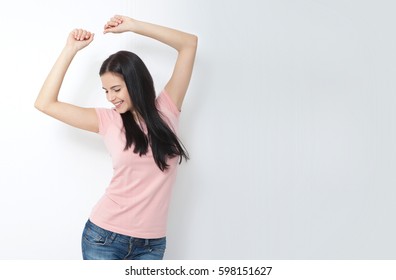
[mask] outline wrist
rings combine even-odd
[[[65,55],[71,56],[75,56],[79,50],[78,47],[70,45],[65,45],[62,51]]]
[[[135,19],[131,18],[128,18],[130,17],[124,19],[124,23],[126,24],[127,30],[131,31],[129,32],[134,32],[134,33],[138,32],[139,28],[139,23],[141,22]]]

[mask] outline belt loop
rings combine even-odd
[[[113,241],[114,241],[117,235],[117,233],[112,232],[110,236],[110,240]]]
[[[145,239],[145,246],[148,246],[150,244],[150,240],[149,239]]]

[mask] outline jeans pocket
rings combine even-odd
[[[91,244],[98,245],[104,245],[108,242],[109,236],[111,232],[108,231],[99,227],[88,221],[84,229],[83,233],[83,237],[85,241]]]
[[[160,238],[162,239],[158,239],[156,242],[152,242],[150,245],[150,249],[149,250],[151,254],[156,255],[162,258],[165,252],[166,248],[166,238]]]

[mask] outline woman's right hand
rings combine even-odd
[[[84,48],[90,44],[93,41],[94,37],[94,33],[92,33],[86,30],[82,29],[73,29],[75,30],[71,31],[68,37],[66,45],[73,48],[74,50],[78,51]]]

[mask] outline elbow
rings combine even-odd
[[[195,57],[195,54],[197,49],[198,43],[198,37],[195,35],[189,34],[189,37],[185,40],[184,45],[184,47],[179,51],[193,53]]]
[[[196,35],[190,34],[187,33],[183,39],[181,43],[182,43],[179,48],[175,48],[179,51],[188,50],[194,50],[197,48],[198,42],[198,38]]]
[[[194,35],[191,35],[190,40],[189,45],[195,49],[197,49],[198,43],[198,36]]]
[[[37,100],[36,100],[34,104],[34,107],[38,110],[42,112],[45,110],[45,106],[40,102]]]
[[[38,101],[40,100],[36,100],[34,104],[34,107],[38,110],[44,113],[46,113],[48,110],[48,104],[47,104],[43,102]]]
[[[196,50],[197,49],[198,41],[198,37],[195,35],[187,33],[184,33],[182,38],[180,38],[179,43],[172,47],[174,47],[180,54],[180,52]]]
[[[42,111],[41,107],[42,109],[42,106],[41,105],[37,100],[34,104],[34,108],[35,108],[40,111]]]

